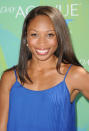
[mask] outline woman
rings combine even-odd
[[[69,30],[63,17],[59,11],[55,8],[48,6],[40,6],[33,9],[26,17],[23,25],[23,29],[22,33],[20,53],[18,65],[4,72],[1,78],[0,85],[0,130],[3,131],[46,131],[76,131],[75,118],[75,99],[80,91],[89,101],[89,74],[78,61],[76,57],[73,49],[71,40]]]

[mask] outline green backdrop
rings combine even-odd
[[[33,8],[40,5],[48,5],[53,6],[59,9],[62,13],[69,27],[72,39],[75,52],[77,57],[86,70],[89,71],[89,47],[88,49],[89,40],[89,0],[54,0],[33,0],[0,0],[0,76],[5,69],[12,67],[12,66],[17,64],[18,60],[20,43],[22,27],[24,19],[27,13]],[[89,131],[89,103],[81,94],[77,96],[76,101],[76,112],[77,126],[77,130],[80,131]]]

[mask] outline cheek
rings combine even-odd
[[[37,43],[37,39],[29,39],[28,42],[28,44],[33,44]]]
[[[49,44],[51,44],[49,45],[55,48],[57,48],[58,45],[57,40],[50,40]]]
[[[29,40],[28,41],[28,46],[31,48],[35,46],[36,44],[37,46],[37,40],[35,39],[31,39]]]
[[[57,48],[58,44],[56,39],[48,39],[50,40],[46,39],[45,40],[44,42],[43,42],[46,47],[52,47],[50,48],[54,47],[52,48]],[[29,48],[33,48],[39,46],[40,46],[41,42],[37,39],[29,39],[28,42]]]

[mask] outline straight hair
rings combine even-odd
[[[58,57],[58,61],[56,67],[57,71],[62,74],[60,71],[60,66],[62,61],[65,64],[71,64],[83,67],[83,65],[81,65],[81,64],[78,60],[75,54],[72,43],[71,37],[68,26],[66,23],[66,22],[63,16],[58,9],[55,8],[50,6],[39,6],[35,8],[30,11],[26,17],[24,21],[23,26],[21,40],[20,52],[19,56],[18,65],[14,66],[13,69],[16,69],[18,73],[18,75],[22,84],[24,84],[25,81],[26,83],[26,77],[30,82],[34,83],[33,82],[28,75],[27,70],[27,64],[28,60],[32,59],[32,54],[30,50],[26,45],[27,43],[27,30],[30,23],[36,16],[41,15],[45,15],[49,17],[51,19],[52,23],[53,23],[57,38],[58,46],[55,52],[54,53],[55,56]]]

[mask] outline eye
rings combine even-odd
[[[50,34],[49,32],[48,37],[52,37],[56,34],[51,33]]]
[[[32,33],[31,36],[37,36],[37,34],[36,33]]]

